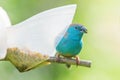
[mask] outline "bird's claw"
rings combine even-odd
[[[76,61],[76,65],[77,67],[80,63],[80,60],[78,56],[75,57]]]
[[[56,61],[58,61],[59,63],[60,59],[60,54],[58,53],[56,53],[55,58],[56,56]]]

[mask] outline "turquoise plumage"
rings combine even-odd
[[[78,57],[75,56],[79,54],[81,50],[83,45],[82,42],[82,37],[84,33],[87,33],[87,29],[83,26],[79,24],[71,24],[67,30],[63,37],[59,42],[56,47],[56,52],[57,50],[58,58],[61,54],[63,57],[70,58],[75,57],[76,59],[76,63],[77,65],[79,61]],[[71,65],[67,64],[68,67],[71,67],[69,66]]]

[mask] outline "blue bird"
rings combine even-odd
[[[83,44],[82,41],[82,37],[84,33],[87,33],[87,30],[83,25],[79,24],[71,24],[67,30],[63,37],[57,45],[56,47],[56,51],[57,51],[56,55],[59,61],[59,57],[62,56],[66,58],[75,58],[76,60],[76,64],[77,66],[80,61],[78,56],[77,56],[80,52],[82,48]],[[69,69],[70,65],[70,64],[66,64],[66,65]]]

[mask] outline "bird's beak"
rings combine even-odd
[[[87,33],[88,32],[86,28],[84,26],[82,29],[83,33]]]

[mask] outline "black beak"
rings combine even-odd
[[[82,27],[82,31],[85,33],[89,32],[87,30],[83,25]]]

